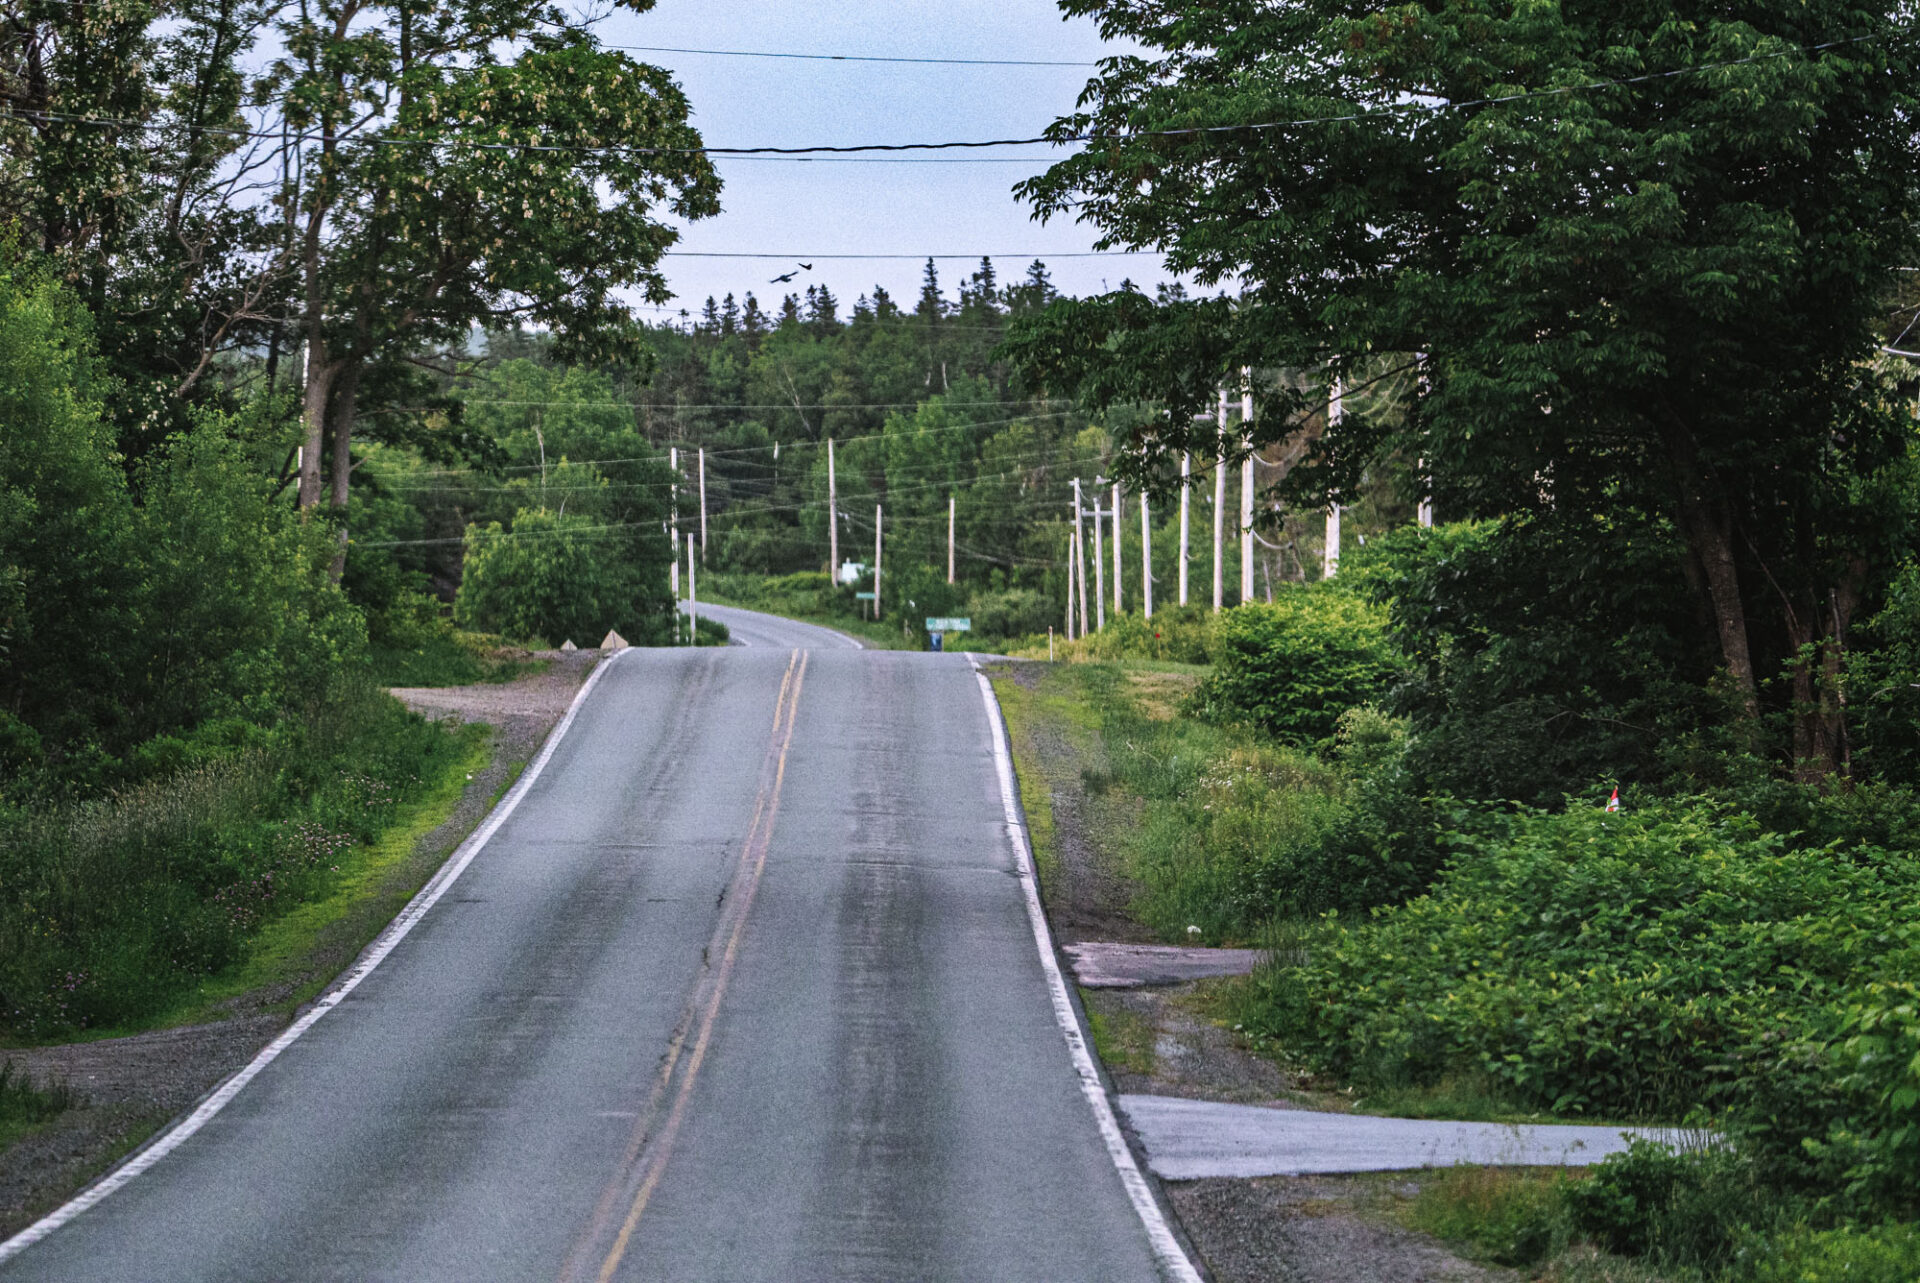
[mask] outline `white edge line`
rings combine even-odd
[[[460,876],[519,805],[538,778],[602,675],[626,652],[620,652],[597,665],[538,754],[497,806],[326,994],[241,1069],[232,1075],[186,1116],[135,1153],[131,1158],[64,1204],[0,1244],[0,1264],[30,1248],[154,1167],[220,1113],[246,1086],[326,1014],[341,1003],[393,951]]]
[[[1077,1018],[1056,956],[1049,928],[1039,896],[1037,878],[1017,792],[1005,724],[989,679],[979,668],[978,656],[969,655],[987,712],[1008,837],[1015,854],[1029,920],[1045,975],[1056,1021],[1065,1038],[1085,1099],[1091,1108],[1108,1153],[1148,1237],[1155,1258],[1167,1275],[1181,1283],[1202,1283],[1201,1275],[1187,1256],[1168,1223],[1125,1138]]]

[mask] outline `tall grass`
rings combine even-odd
[[[343,852],[382,833],[396,809],[457,757],[453,738],[368,686],[354,686],[305,719],[243,749],[210,753],[107,797],[72,804],[13,809],[0,815],[0,1032],[24,1040],[136,1023],[154,1014],[195,981],[239,962],[251,935],[270,917],[324,889]]]

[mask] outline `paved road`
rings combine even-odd
[[[700,602],[698,606],[699,616],[727,624],[733,644],[745,646],[826,649],[859,649],[863,644],[848,635],[827,627],[791,620],[755,611]],[[681,602],[682,613],[686,613],[686,603]]]
[[[750,647],[624,652],[610,663],[521,807],[383,965],[154,1169],[0,1267],[0,1279],[327,1280],[1151,1280],[1159,1277],[1147,1237],[1100,1138],[1051,1008],[1006,833],[982,697],[963,656]]]

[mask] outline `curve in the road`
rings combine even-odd
[[[725,624],[735,645],[759,647],[821,649],[864,649],[863,643],[848,635],[828,627],[797,621],[759,611],[700,602],[697,607],[699,616]],[[686,614],[689,606],[684,601],[680,605],[681,613]]]

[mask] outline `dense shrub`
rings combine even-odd
[[[1213,669],[1195,693],[1194,709],[1212,721],[1252,723],[1288,743],[1307,745],[1331,736],[1341,715],[1351,708],[1380,699],[1402,663],[1386,634],[1386,611],[1358,596],[1326,583],[1289,588],[1271,605],[1247,604],[1222,614],[1214,628]]]
[[[1920,929],[1906,923],[1880,924],[1888,953],[1855,986],[1791,1023],[1782,1020],[1764,1029],[1739,1056],[1739,1074],[1727,1090],[1731,1126],[1742,1147],[1762,1161],[1780,1182],[1847,1214],[1920,1216]],[[1849,906],[1836,905],[1836,915],[1849,912]]]
[[[1150,621],[1137,613],[1108,618],[1106,628],[1056,648],[1056,653],[1063,659],[1102,662],[1129,660],[1205,664],[1212,661],[1217,617],[1199,606],[1161,608]],[[1033,653],[1044,658],[1044,649]]]
[[[1044,632],[1056,622],[1054,601],[1036,590],[1024,588],[1005,588],[975,593],[969,600],[965,614],[970,618],[974,637],[995,640],[1021,637]]]
[[[1909,1283],[1920,1278],[1920,1227],[1912,1224],[1882,1224],[1793,1233],[1757,1248],[1746,1276],[1753,1283]]]
[[[661,644],[671,635],[673,604],[665,588],[665,539],[659,532],[609,531],[590,518],[537,508],[518,511],[508,532],[497,523],[468,528],[464,575],[455,603],[455,620],[465,627],[521,639],[542,639],[557,645],[568,639],[581,646],[595,646],[609,629],[618,631],[632,644]],[[652,556],[637,555],[642,544],[658,545]]]
[[[238,962],[252,933],[268,918],[324,889],[340,857],[355,844],[379,837],[401,805],[447,769],[461,749],[454,739],[370,688],[341,691],[311,715],[268,733],[241,721],[212,724],[154,747],[153,779],[107,798],[0,814],[0,1030],[28,1038],[133,1022],[153,1015],[200,978]]]
[[[1920,884],[1920,864],[1872,849],[1799,851],[1742,816],[1708,804],[1676,802],[1618,815],[1583,806],[1561,813],[1459,813],[1454,855],[1431,893],[1358,922],[1327,922],[1302,960],[1280,959],[1260,980],[1262,1028],[1332,1072],[1367,1084],[1435,1083],[1451,1075],[1483,1075],[1525,1105],[1559,1111],[1673,1117],[1704,1101],[1734,1050],[1782,1024],[1794,1027],[1885,967]]]
[[[1559,515],[1393,532],[1375,540],[1341,567],[1351,585],[1389,603],[1394,641],[1407,658],[1407,676],[1395,686],[1390,707],[1412,719],[1414,740],[1409,766],[1423,791],[1553,806],[1564,791],[1604,778],[1630,783],[1657,783],[1679,771],[1718,768],[1698,739],[1713,710],[1706,692],[1718,655],[1691,612],[1677,542],[1657,524],[1617,526],[1603,516]]]

